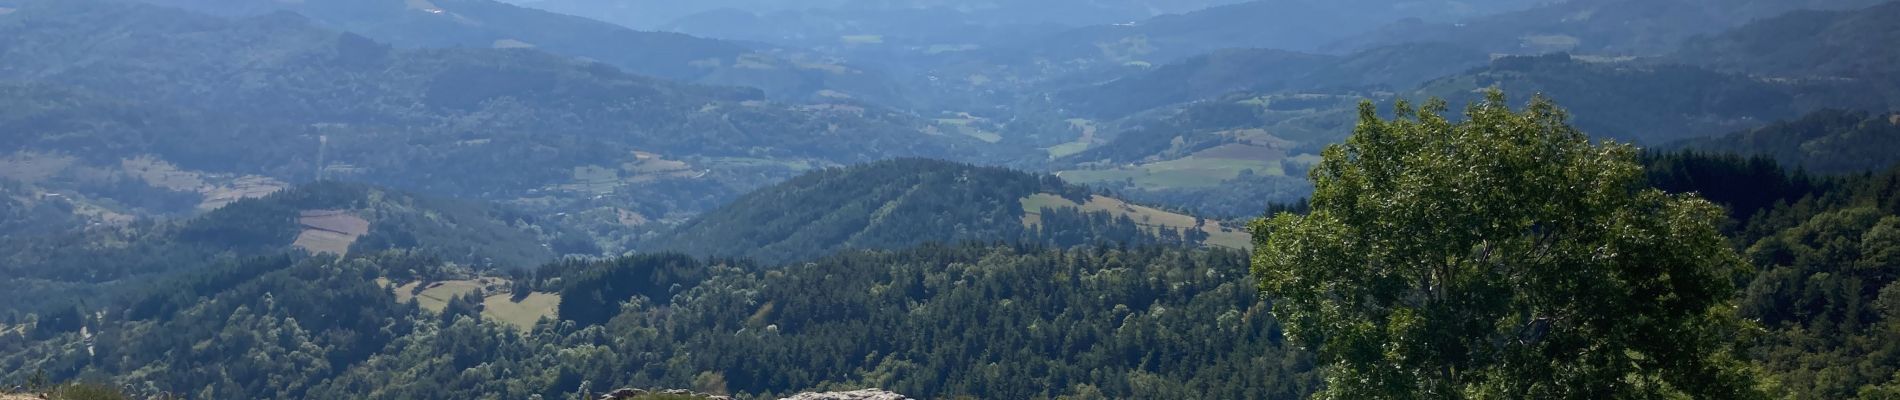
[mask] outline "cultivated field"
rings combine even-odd
[[[1246,249],[1251,247],[1251,237],[1244,229],[1226,226],[1215,220],[1205,220],[1203,225],[1198,226],[1196,217],[1133,204],[1118,199],[1102,196],[1093,196],[1087,204],[1080,204],[1057,195],[1044,193],[1032,195],[1020,200],[1025,212],[1023,222],[1027,227],[1040,224],[1040,209],[1075,208],[1088,212],[1107,212],[1119,216],[1126,216],[1139,224],[1152,229],[1171,229],[1179,232],[1191,229],[1199,229],[1208,234],[1207,245],[1234,249]]]
[[[370,225],[368,221],[340,210],[308,210],[301,213],[299,222],[304,228],[293,243],[293,247],[301,248],[311,253],[327,253],[339,255],[345,255],[356,240],[370,231]]]

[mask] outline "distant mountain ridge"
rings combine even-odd
[[[1416,43],[1379,48],[1342,56],[1334,56],[1265,49],[1227,49],[1161,66],[1149,71],[1095,85],[1067,90],[1056,94],[1061,104],[1096,117],[1117,117],[1172,104],[1217,97],[1235,92],[1274,93],[1284,91],[1362,89],[1394,91],[1410,90],[1419,83],[1486,64],[1491,59],[1489,54],[1458,46],[1438,43]]]
[[[1900,56],[1900,52],[1885,44],[1900,41],[1900,29],[1895,29],[1893,21],[1900,18],[1900,2],[1888,2],[1867,8],[1827,11],[1801,11],[1753,22],[1730,31],[1689,40],[1671,59],[1677,62],[1699,65],[1718,70],[1784,79],[1847,81],[1841,87],[1852,88],[1843,95],[1860,97],[1876,103],[1900,104]]]
[[[258,174],[292,182],[314,179],[320,170],[331,178],[369,181],[432,194],[500,199],[539,197],[541,192],[585,193],[556,200],[577,201],[619,193],[628,201],[616,205],[653,219],[701,206],[808,168],[903,156],[960,158],[1009,157],[1008,149],[961,135],[933,135],[913,116],[852,101],[794,104],[769,102],[758,90],[677,83],[623,72],[606,64],[582,62],[529,49],[400,49],[356,35],[319,29],[298,14],[278,13],[233,20],[137,3],[79,0],[29,3],[0,19],[0,56],[0,80],[32,90],[0,90],[14,119],[0,121],[23,134],[2,139],[30,151],[80,154],[91,162],[111,164],[147,155],[197,171]],[[555,203],[547,213],[562,212],[601,205]]]
[[[1673,52],[1682,41],[1700,35],[1713,34],[1757,20],[1801,9],[1853,9],[1881,3],[1890,0],[1570,0],[1551,2],[1523,10],[1454,21],[1403,21],[1334,44],[1341,47],[1360,48],[1410,42],[1448,42],[1506,54],[1530,55],[1561,51],[1616,56],[1653,56]]]
[[[327,28],[356,33],[375,40],[409,48],[535,48],[555,54],[602,62],[636,73],[689,82],[761,88],[774,99],[807,99],[820,97],[820,93],[842,93],[865,98],[895,100],[899,97],[883,75],[807,54],[778,54],[754,49],[747,44],[695,37],[673,32],[640,31],[578,16],[565,15],[488,0],[333,0],[288,2],[273,0],[137,0],[218,15],[248,17],[277,12],[296,12]]]

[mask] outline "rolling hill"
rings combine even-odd
[[[1576,125],[1595,136],[1643,144],[1660,144],[1686,138],[1715,135],[1753,127],[1770,121],[1794,117],[1805,111],[1828,107],[1840,107],[1853,101],[1828,94],[1843,92],[1843,88],[1820,83],[1793,83],[1762,80],[1746,76],[1721,73],[1689,65],[1597,62],[1563,53],[1540,56],[1500,58],[1487,67],[1434,80],[1413,93],[1414,98],[1442,97],[1454,104],[1465,104],[1482,99],[1482,89],[1496,87],[1514,95],[1513,103],[1521,103],[1531,94],[1543,94],[1563,104],[1575,117]]]
[[[1168,105],[1218,97],[1234,92],[1276,93],[1285,91],[1359,89],[1393,91],[1410,89],[1422,82],[1487,64],[1490,58],[1488,54],[1452,45],[1423,43],[1390,46],[1342,56],[1330,56],[1265,49],[1230,49],[1188,59],[1108,82],[1059,92],[1055,98],[1065,107],[1094,118],[1117,118]]]
[[[1715,34],[1753,21],[1804,9],[1852,9],[1877,4],[1884,0],[1575,0],[1551,2],[1522,10],[1453,21],[1404,21],[1334,43],[1343,48],[1360,48],[1412,42],[1447,42],[1498,53],[1528,55],[1562,51],[1583,54],[1618,56],[1656,56],[1674,51],[1683,41],[1699,35]]]
[[[441,288],[480,282],[454,279],[407,299],[386,276],[438,276],[455,266],[396,252],[349,258],[253,258],[154,283],[168,290],[132,294],[124,301],[101,301],[26,317],[18,331],[0,333],[0,380],[24,381],[38,371],[61,381],[84,375],[136,393],[185,392],[206,398],[546,398],[594,397],[599,387],[686,387],[705,392],[749,397],[842,385],[885,387],[927,397],[1026,398],[1044,392],[1138,398],[1190,393],[1222,398],[1298,397],[1318,385],[1310,354],[1282,345],[1267,304],[1248,277],[1246,257],[1238,252],[1149,248],[1089,247],[1069,250],[967,245],[846,253],[766,270],[666,254],[548,264],[541,276],[518,281],[539,295],[560,294],[559,314],[522,330],[491,315],[493,297],[460,294],[439,302],[421,300]],[[1078,338],[1042,351],[1021,352],[1062,337]],[[1016,370],[1018,362],[1051,367]]]
[[[1699,65],[1718,70],[1788,79],[1847,81],[1843,86],[1855,89],[1848,94],[1893,104],[1900,103],[1900,78],[1900,53],[1883,44],[1900,40],[1900,31],[1890,22],[1900,17],[1900,2],[1889,2],[1862,9],[1831,11],[1801,11],[1754,22],[1733,30],[1688,41],[1671,59],[1677,62]]]
[[[1784,165],[1802,168],[1814,173],[1831,174],[1860,173],[1883,170],[1900,162],[1900,116],[1888,113],[1853,112],[1836,110],[1821,110],[1797,119],[1773,123],[1759,128],[1720,136],[1694,139],[1672,144],[1668,148],[1706,152],[1768,157]]]
[[[809,168],[901,156],[1011,158],[1011,150],[962,135],[934,135],[924,131],[925,124],[907,115],[856,102],[773,103],[752,89],[681,84],[622,72],[606,64],[577,61],[529,49],[400,49],[351,34],[322,30],[298,15],[278,13],[233,20],[136,3],[83,0],[27,4],[0,19],[0,56],[0,79],[25,88],[0,90],[9,112],[17,151],[70,154],[105,166],[147,156],[205,174],[254,174],[289,182],[325,177],[366,181],[434,194],[526,201],[527,205],[553,211],[604,210],[607,195],[626,200],[618,207],[652,221],[701,207]]]
[[[755,49],[748,44],[695,37],[673,32],[639,31],[583,17],[559,14],[490,0],[339,0],[311,1],[241,0],[138,0],[224,16],[253,17],[274,12],[295,12],[326,28],[354,33],[385,43],[408,48],[531,48],[565,56],[604,63],[635,73],[689,82],[756,87],[775,99],[820,99],[820,93],[840,94],[883,101],[895,101],[900,97],[881,74],[809,54]]]
[[[703,215],[647,243],[648,249],[685,252],[689,254],[755,258],[770,263],[801,260],[847,249],[895,249],[927,242],[950,243],[965,241],[1023,241],[1064,247],[1098,242],[1151,243],[1206,243],[1245,248],[1245,235],[1235,228],[1175,213],[1130,204],[1048,177],[1004,169],[919,159],[902,159],[810,173],[747,195],[729,205]]]
[[[451,261],[494,268],[535,266],[556,256],[544,243],[572,234],[526,213],[483,204],[425,198],[364,185],[324,182],[284,190],[254,199],[241,200],[196,217],[175,220],[123,219],[102,221],[60,230],[51,224],[35,232],[7,235],[0,242],[6,260],[0,272],[8,289],[1,299],[13,309],[32,310],[44,305],[87,298],[105,299],[173,275],[256,257],[295,254],[370,254],[393,249],[413,249]],[[83,209],[67,206],[70,218],[88,218]],[[57,212],[41,211],[41,218],[61,218]]]

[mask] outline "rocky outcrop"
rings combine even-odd
[[[903,395],[879,389],[864,389],[855,391],[841,392],[809,393],[803,393],[779,400],[914,400]]]
[[[653,394],[680,396],[687,396],[699,399],[714,400],[731,400],[731,397],[701,393],[696,393],[690,390],[678,389],[669,389],[650,392],[646,390],[629,388],[621,388],[599,396],[597,400],[624,400],[637,399],[644,395]]]

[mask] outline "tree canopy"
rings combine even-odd
[[[1350,140],[1328,148],[1310,176],[1316,187],[1309,215],[1282,214],[1256,221],[1254,272],[1291,340],[1316,352],[1328,368],[1322,398],[1748,398],[1760,395],[1733,346],[1744,325],[1733,315],[1734,280],[1746,265],[1716,228],[1725,217],[1720,207],[1690,195],[1672,195],[1648,188],[1633,146],[1595,142],[1568,124],[1566,113],[1547,99],[1535,98],[1522,113],[1509,108],[1501,91],[1492,90],[1484,101],[1469,105],[1461,122],[1446,118],[1446,102],[1435,99],[1418,108],[1399,102],[1394,120],[1381,119],[1370,102],[1361,106],[1360,121]]]

